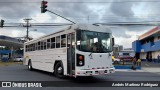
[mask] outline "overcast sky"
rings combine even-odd
[[[48,5],[47,9],[51,11],[55,12],[72,20],[77,23],[96,23],[115,22],[133,22],[154,21],[159,21],[160,19],[160,10],[159,12],[160,4],[160,0],[46,0],[48,1]],[[48,12],[41,14],[41,8],[40,10],[41,0],[0,0],[0,19],[4,19],[6,24],[7,23],[24,23],[23,19],[28,18],[32,18],[31,23],[71,23],[67,21],[52,14]],[[122,45],[126,48],[127,48],[131,47],[131,43],[135,40],[137,39],[138,35],[140,35],[146,32],[154,27],[155,26],[125,26],[117,27],[113,26],[115,27],[108,27],[113,31],[113,35],[115,38],[115,43],[121,45]],[[5,35],[13,37],[22,37],[26,35],[26,28],[22,27],[13,27],[15,28],[3,27],[5,28],[0,28],[0,35]],[[39,27],[32,27],[28,29],[31,30],[37,29],[39,31],[30,31],[29,34],[31,37],[36,38],[41,36],[47,34],[57,31],[60,28],[54,27],[43,28]]]

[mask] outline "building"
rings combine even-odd
[[[1,48],[7,46],[5,47],[9,47],[9,50],[2,50],[4,49],[0,50],[0,60],[4,59],[5,58],[11,58],[18,57],[23,54],[22,50],[19,49],[24,47],[23,46],[24,41],[19,39],[14,38],[2,35],[0,35],[0,46]]]
[[[114,45],[113,48],[113,55],[116,57],[118,57],[119,53],[119,51],[122,51],[123,50],[123,46],[121,45]]]
[[[152,60],[157,61],[158,61],[157,58],[158,60],[158,55],[160,55],[160,27],[156,27],[151,30],[145,33],[140,36],[139,36],[138,40],[137,40],[132,43],[132,47],[133,49],[136,53],[136,57],[141,59],[142,60],[154,61]]]
[[[134,49],[133,51],[131,48],[128,48],[120,51],[119,52],[119,56],[125,56],[134,57],[135,55]]]

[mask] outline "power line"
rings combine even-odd
[[[150,0],[145,0],[141,1],[135,0],[137,1],[133,0],[131,1],[83,1],[85,2],[81,1],[74,2],[72,1],[62,1],[64,2],[60,1],[47,1],[50,3],[103,3],[101,4],[106,3],[131,3],[136,2],[134,3],[145,2],[150,2],[148,3],[156,2],[160,2],[159,0],[154,0],[156,1]],[[39,2],[25,2],[27,1],[23,2],[25,1],[19,2],[11,2],[1,1],[0,3],[41,3]]]

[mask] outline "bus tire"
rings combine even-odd
[[[54,72],[55,76],[59,78],[64,78],[64,73],[63,72],[64,70],[62,64],[59,62],[58,62],[55,67]]]
[[[28,70],[32,71],[33,70],[31,60],[29,60],[28,65]]]

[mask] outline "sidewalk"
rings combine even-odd
[[[142,63],[142,70],[146,72],[151,72],[160,73],[160,63],[150,62],[145,61],[143,62]]]
[[[156,73],[160,73],[160,68],[142,68],[141,70],[137,70],[125,69],[117,69],[114,71],[123,72],[147,72]]]
[[[144,61],[143,63],[142,61],[141,67],[142,65],[141,70],[137,70],[139,69],[136,70],[126,69],[116,69],[116,71],[121,72],[147,72],[156,73],[160,73],[160,63],[157,63]]]
[[[146,72],[151,72],[160,73],[160,67],[142,67],[142,70]]]
[[[142,67],[151,67],[151,68],[155,67],[159,67],[160,69],[160,63],[151,62],[143,61],[141,64]]]

